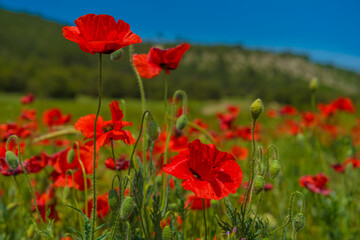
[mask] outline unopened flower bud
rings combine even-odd
[[[109,191],[108,198],[108,204],[111,210],[115,212],[119,209],[120,205],[120,198],[117,191],[115,190],[117,189],[112,189]]]
[[[11,151],[6,151],[5,155],[5,159],[11,170],[16,170],[19,165],[18,159],[16,155]]]
[[[293,218],[293,226],[296,232],[297,232],[302,229],[305,225],[305,218],[304,214],[300,212],[301,213],[296,214]]]
[[[261,99],[256,99],[251,105],[250,109],[251,113],[252,116],[255,121],[258,117],[259,117],[263,110],[264,109],[263,104]]]
[[[70,189],[68,185],[67,185],[66,185],[63,190],[63,199],[67,199],[68,195],[69,197]]]
[[[255,194],[259,194],[260,192],[264,190],[264,188],[265,184],[264,179],[262,175],[257,175],[254,180],[254,190]]]
[[[72,148],[68,151],[67,156],[67,162],[70,164],[74,161],[75,157],[75,152],[73,148]]]
[[[184,115],[182,115],[177,119],[176,124],[176,129],[181,130],[185,128],[187,124],[187,116],[183,114]]]
[[[317,90],[318,86],[318,82],[317,78],[314,78],[310,81],[309,85],[309,89],[313,92],[315,92]]]
[[[120,216],[122,219],[126,219],[129,218],[132,213],[133,209],[133,198],[129,196],[125,198],[121,206],[120,211]]]
[[[280,172],[281,168],[280,164],[278,160],[273,160],[270,166],[270,170],[269,168],[270,172],[271,178],[273,178],[273,179],[277,177]]]
[[[165,227],[162,234],[162,239],[165,240],[172,240],[173,238],[173,236],[170,226],[166,225],[168,226],[165,226]]]
[[[28,229],[27,232],[27,237],[28,239],[32,239],[34,236],[35,228],[34,230],[34,226],[35,225],[31,224]]]
[[[110,55],[110,59],[113,61],[118,61],[122,58],[123,54],[123,50],[122,48],[114,52]]]
[[[159,137],[160,133],[160,129],[156,121],[154,120],[150,120],[148,126],[148,135],[150,140],[154,142],[155,140],[156,142]]]

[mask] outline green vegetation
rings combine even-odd
[[[190,99],[218,99],[226,97],[261,97],[264,101],[274,100],[279,102],[299,104],[305,102],[309,99],[307,84],[313,77],[318,77],[322,90],[317,99],[324,101],[343,95],[358,99],[357,93],[360,87],[360,74],[339,69],[332,66],[327,66],[311,63],[306,56],[300,56],[289,53],[274,54],[270,52],[249,50],[239,46],[207,46],[193,45],[180,64],[179,69],[170,75],[169,86],[171,92],[176,89],[184,89],[188,94]],[[97,96],[97,58],[79,50],[77,45],[66,40],[62,35],[61,25],[41,18],[24,14],[0,10],[0,91],[7,92],[32,92],[37,96],[63,98],[72,98],[79,94]],[[111,62],[108,57],[104,57],[104,93],[107,97],[118,98],[137,98],[139,94],[136,81],[129,65],[127,47],[120,63]],[[144,82],[147,96],[152,99],[162,99],[163,80],[161,76],[153,79],[145,79]],[[135,46],[135,53],[145,53],[155,44],[151,43],[143,43]],[[172,47],[177,43],[166,45],[160,47]]]

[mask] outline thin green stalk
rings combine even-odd
[[[40,219],[43,229],[46,229],[45,223],[44,222],[39,211],[38,206],[36,199],[36,197],[27,172],[23,165],[21,158],[21,152],[20,154],[21,149],[20,142],[19,138],[15,135],[11,135],[7,140],[6,150],[7,149],[8,151],[9,147],[10,140],[14,138],[16,141],[18,145],[18,159],[22,169],[25,175],[26,180],[28,184],[30,192],[32,196],[37,214]],[[49,237],[52,239],[54,238],[50,235]],[[47,234],[49,233],[45,230]]]
[[[78,142],[75,142],[75,143],[77,147],[77,152],[78,158],[81,168],[83,176],[84,184],[84,189],[85,203],[85,213],[87,217],[88,215],[88,209],[87,198],[88,192],[87,181],[87,177],[85,168],[80,156],[80,147]]]
[[[113,139],[111,139],[111,147],[113,159],[115,170],[116,174],[120,177],[120,170],[117,169],[115,156],[114,149]]]
[[[250,199],[249,204],[250,205],[251,198],[252,192],[251,192],[254,176],[254,167],[255,143],[255,128],[256,120],[254,120],[252,126],[252,153],[251,157],[249,161],[250,169],[250,178],[248,184],[248,186],[246,190],[243,202],[242,211],[242,217],[243,215],[242,222],[242,226],[244,226],[245,218],[247,214],[247,205],[248,199]]]
[[[142,122],[141,120],[139,135],[134,145],[134,146],[131,156],[130,161],[130,165],[128,171],[128,175],[130,174],[130,170],[131,170],[134,164],[133,163],[133,158],[135,151],[135,150],[140,139],[143,132],[143,125],[146,114],[150,114],[151,119],[153,118],[151,112],[147,110],[143,113],[142,118]]]
[[[136,76],[139,87],[141,97],[142,107],[142,112],[144,113],[147,109],[146,104],[145,93],[143,83],[141,78],[134,64],[133,59],[133,55],[134,49],[133,45],[130,45],[129,48],[129,53],[130,63],[133,70]],[[146,141],[145,129],[143,129],[143,136],[142,147],[143,157],[143,161],[145,164],[146,154],[146,149],[145,145]]]
[[[204,199],[202,199],[203,209],[203,214],[205,229],[205,240],[209,239],[207,237],[207,229],[206,214],[205,203]]]
[[[99,53],[99,70],[98,91],[98,106],[94,124],[94,141],[93,139],[94,144],[93,163],[93,205],[92,218],[92,222],[91,239],[93,240],[95,239],[95,235],[96,215],[97,202],[96,195],[96,138],[97,122],[101,107],[102,89],[102,55],[103,54]]]

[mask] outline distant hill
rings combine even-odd
[[[331,66],[312,63],[306,56],[295,55],[291,53],[283,53],[279,54],[265,51],[248,50],[240,46],[211,46],[193,45],[185,55],[177,70],[172,72],[169,77],[169,81],[171,90],[180,89],[187,91],[189,97],[201,99],[229,97],[260,97],[266,100],[274,100],[285,103],[300,103],[309,100],[308,83],[314,76],[319,79],[321,90],[318,95],[319,99],[324,101],[341,95],[345,95],[359,100],[360,74]],[[23,13],[16,13],[0,9],[0,91],[13,92],[32,92],[39,96],[64,97],[73,97],[79,94],[97,95],[97,57],[81,51],[77,45],[65,39],[62,34],[62,25]],[[130,67],[126,47],[124,57],[120,62],[114,63],[106,56],[104,63],[104,94],[111,97],[139,97],[136,80]],[[144,79],[147,95],[152,98],[161,98],[163,93],[163,86],[162,75],[150,80]],[[140,53],[148,52],[153,43],[142,43],[135,46],[135,52]],[[165,44],[160,47],[166,47],[175,46]]]

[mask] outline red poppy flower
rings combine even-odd
[[[356,168],[359,168],[360,166],[360,160],[353,157],[351,157],[347,159],[344,164],[345,166],[349,164],[353,164],[352,165],[354,169]]]
[[[238,146],[233,146],[231,150],[232,155],[239,159],[240,160],[245,160],[247,158],[248,154],[248,149],[244,147]]]
[[[36,110],[34,109],[23,109],[21,113],[20,119],[21,118],[23,120],[32,120],[30,121],[36,120]]]
[[[354,113],[355,111],[355,107],[351,99],[344,97],[340,97],[331,102],[331,105],[335,108],[342,111],[345,111],[350,113]]]
[[[209,125],[208,127],[208,124],[204,123],[200,118],[197,118],[193,120],[193,123],[204,129],[208,129]],[[189,130],[189,134],[195,133],[200,131],[198,131],[198,130],[192,127],[190,127]]]
[[[320,173],[314,176],[307,175],[300,178],[300,186],[305,187],[312,192],[324,195],[328,195],[332,192],[331,191],[330,189],[326,189],[326,185],[329,179],[329,178],[322,173]]]
[[[110,54],[119,49],[134,44],[139,43],[142,41],[139,36],[130,31],[130,26],[122,20],[120,20],[116,23],[115,19],[111,16],[102,14],[103,15],[87,14],[75,20],[76,26],[67,26],[63,28],[63,34],[66,39],[78,43],[82,51],[93,54],[98,53]]]
[[[302,114],[301,112],[302,121],[303,122],[301,122],[303,126],[308,127],[310,128],[315,126],[317,122],[317,115],[313,114],[315,113],[309,112],[303,112]]]
[[[141,77],[149,79],[158,75],[161,70],[165,70],[167,74],[172,70],[176,69],[184,53],[190,48],[190,44],[184,43],[173,48],[165,49],[164,50],[154,47],[151,48],[148,54],[134,54],[133,57],[134,64]]]
[[[270,183],[265,183],[264,188],[265,191],[269,191],[273,189],[273,185]]]
[[[287,115],[292,116],[296,115],[297,111],[296,108],[292,107],[294,106],[288,105],[286,105],[282,107],[279,111],[280,114],[283,115]]]
[[[65,124],[69,122],[71,118],[71,115],[69,114],[66,115],[62,113],[60,109],[54,108],[55,109],[51,109],[44,111],[43,116],[42,118],[45,125],[50,127],[55,126],[57,126]]]
[[[46,214],[48,210],[49,209],[50,209],[50,213],[49,218],[52,219],[57,220],[59,219],[58,214],[55,209],[56,203],[56,199],[54,195],[54,190],[52,189],[50,189],[45,192],[46,193],[38,194],[40,193],[35,193],[37,205],[38,205],[38,209],[42,218],[44,222],[45,220]],[[36,209],[33,200],[32,202],[32,209],[35,213]]]
[[[235,193],[238,188],[241,184],[243,176],[242,171],[240,167],[231,154],[217,150],[214,144],[209,145],[203,144],[198,139],[188,144],[188,148],[172,159],[172,162],[164,166],[163,170],[167,173],[183,180],[182,185],[184,189],[193,191],[198,198],[212,199],[219,200],[231,193]]]
[[[116,159],[116,170],[120,171],[121,170],[125,170],[129,168],[129,160],[126,160],[126,156],[125,155],[121,155],[119,159]],[[112,157],[111,157],[107,159],[106,158],[105,164],[108,169],[110,169],[115,170],[115,166],[114,161]]]
[[[101,146],[110,143],[111,139],[116,140],[122,140],[127,144],[131,144],[135,143],[135,140],[130,132],[122,129],[124,127],[130,125],[131,127],[133,123],[122,121],[124,115],[122,111],[120,110],[118,101],[112,101],[109,105],[111,112],[112,120],[108,121],[104,121],[99,115],[97,122],[96,131],[96,142],[97,150],[99,150]],[[80,118],[75,124],[75,129],[80,130],[85,137],[85,139],[89,139],[94,138],[94,132],[95,114],[91,114]],[[93,140],[86,143],[87,146],[93,146]]]
[[[336,171],[340,173],[344,173],[345,172],[345,168],[343,164],[342,164],[336,163],[338,164],[331,164],[331,167]]]
[[[20,101],[21,101],[22,104],[30,104],[35,100],[35,96],[31,93],[28,94],[28,95],[21,97]]]
[[[98,218],[102,218],[101,219],[105,218],[110,209],[109,205],[108,204],[108,193],[105,193],[105,194],[98,196],[97,197],[97,202],[96,206],[97,214]],[[87,201],[88,207],[88,216],[90,219],[91,215],[93,206],[93,200],[91,199]],[[84,214],[85,212],[85,207],[83,210]]]
[[[326,118],[335,114],[337,110],[335,106],[331,104],[325,104],[319,103],[317,106],[317,107],[321,113],[322,116]]]
[[[202,198],[198,198],[198,197],[194,195],[190,195],[192,196],[187,197],[187,199],[185,203],[185,206],[190,206],[188,207],[192,210],[203,210],[203,207]],[[205,199],[204,201],[205,205],[205,209],[207,209],[211,207],[211,200],[209,199]]]

